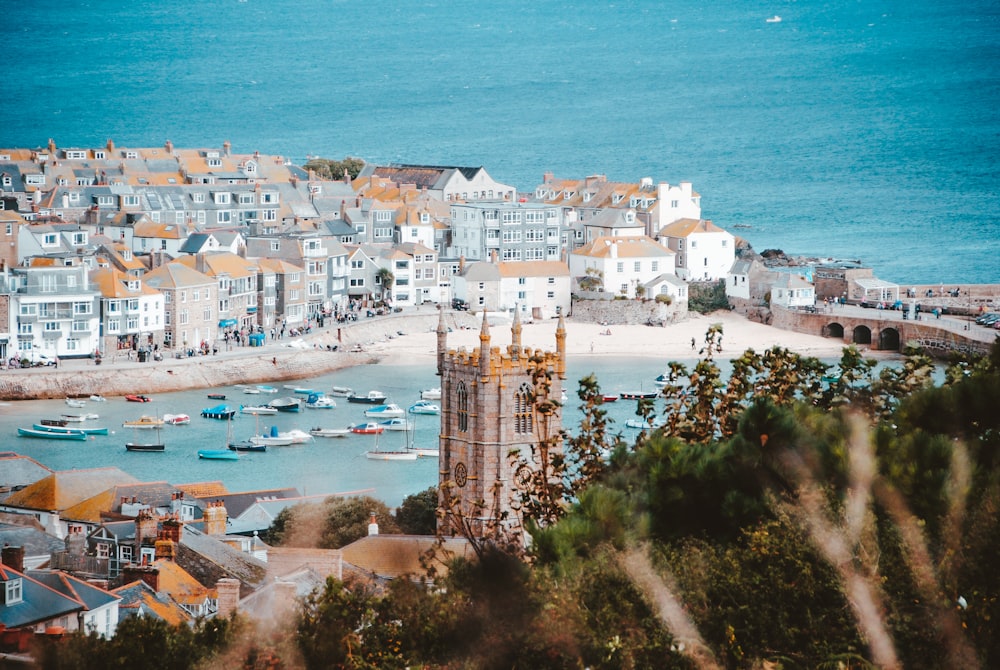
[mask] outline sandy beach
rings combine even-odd
[[[694,358],[704,343],[707,330],[713,323],[723,324],[722,357],[732,356],[751,348],[759,352],[778,345],[801,354],[824,358],[839,357],[845,344],[840,340],[782,330],[747,320],[741,316],[726,312],[718,312],[707,316],[692,313],[686,321],[662,327],[639,325],[604,326],[597,324],[566,321],[567,339],[567,355],[571,357],[594,356],[629,356],[654,358],[659,361]],[[380,356],[382,361],[389,364],[411,361],[416,357],[434,357],[436,349],[436,335],[433,331],[409,334],[367,346],[366,351]],[[535,349],[554,350],[557,319],[548,321],[522,324],[522,346]],[[470,350],[479,346],[479,327],[454,330],[448,334],[449,349],[465,348]],[[510,321],[490,323],[491,345],[505,347],[511,342]],[[697,345],[692,348],[692,337]]]

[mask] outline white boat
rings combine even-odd
[[[774,15],[774,16],[767,18],[766,21],[768,23],[779,23],[783,20],[782,19],[779,15]]]
[[[392,450],[388,451],[380,450],[379,445],[379,434],[376,433],[374,450],[364,452],[367,458],[371,460],[396,461],[415,461],[418,457],[417,453],[406,449],[399,451]]]
[[[274,387],[265,385],[259,385],[256,387],[261,393],[274,394],[278,393],[278,389]]]
[[[257,446],[289,446],[293,444],[292,438],[288,437],[283,437],[276,435],[254,435],[249,438],[250,443]]]
[[[162,419],[153,416],[143,415],[139,419],[123,422],[123,426],[135,429],[159,429],[163,427],[164,423]]]
[[[416,454],[420,458],[438,458],[440,454],[439,449],[435,448],[418,448],[412,447],[407,450]]]
[[[381,405],[372,408],[365,411],[365,416],[371,418],[385,418],[402,417],[405,415],[405,411],[400,407],[393,403]]]
[[[246,394],[260,394],[261,392],[260,388],[254,387],[247,387],[243,389],[243,393]]]
[[[304,406],[308,409],[332,409],[337,407],[336,402],[331,398],[324,395],[312,394],[307,399]]]
[[[430,402],[426,400],[420,400],[409,407],[407,411],[411,414],[439,415],[441,411],[439,405]]]
[[[325,428],[317,427],[309,430],[310,435],[317,437],[337,438],[349,436],[352,432],[350,428]]]
[[[66,405],[75,408],[82,408],[86,406],[86,401],[81,399],[67,398],[65,400]]]
[[[348,402],[355,403],[377,405],[384,403],[387,398],[385,394],[377,390],[372,390],[362,397],[355,394],[348,396]]]
[[[277,414],[278,410],[277,408],[269,406],[246,406],[240,405],[240,411],[242,414],[255,415],[270,415]]]
[[[162,418],[165,424],[176,425],[183,425],[190,424],[190,416],[182,413],[183,414],[164,414]]]
[[[94,413],[81,413],[79,414],[62,414],[61,418],[68,422],[78,422],[78,423],[90,420],[95,420],[99,418],[99,415]]]
[[[420,398],[423,400],[441,400],[441,390],[439,387],[437,388],[422,390],[420,393]]]
[[[352,388],[340,386],[334,386],[331,390],[331,395],[338,397],[348,397],[354,395],[354,391]]]
[[[106,400],[102,395],[98,394],[94,394],[89,397],[90,401],[97,402],[105,402]]]
[[[379,425],[383,426],[386,431],[409,431],[413,429],[413,423],[409,422],[405,419],[400,417],[396,417],[379,422]]]
[[[308,432],[297,429],[292,429],[290,430],[277,433],[279,437],[287,438],[292,440],[292,444],[305,444],[314,440],[313,436]]]

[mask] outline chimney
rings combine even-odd
[[[130,564],[122,567],[122,583],[128,584],[137,580],[140,580],[150,586],[154,592],[159,592],[158,568],[147,566],[141,566]]]
[[[20,546],[16,547],[5,545],[0,553],[0,563],[22,573],[24,572],[24,548]]]
[[[73,527],[65,539],[64,542],[66,552],[71,556],[80,557],[86,553],[87,545],[86,539],[81,529],[77,527]]]
[[[206,535],[225,535],[228,516],[227,511],[222,501],[210,502],[204,511],[204,531]]]
[[[230,156],[231,148],[231,144],[229,140],[225,140],[223,144],[223,151],[225,155],[225,156],[229,157]]]
[[[551,171],[547,171],[543,173],[543,183],[547,184],[554,180],[554,175]]]
[[[216,582],[217,596],[217,617],[225,618],[235,613],[238,609],[240,586],[239,580],[232,578],[221,578]]]
[[[162,525],[162,530],[159,536],[164,539],[168,539],[175,543],[179,543],[181,538],[181,534],[183,523],[176,518],[172,517],[164,521]]]
[[[106,147],[108,154],[109,159],[113,153],[115,149],[115,145],[113,140],[109,138],[106,143]]]
[[[459,273],[463,273],[465,266],[465,258],[463,254],[459,259]]]
[[[48,151],[50,155],[54,159],[57,148],[56,144],[52,138],[49,138],[48,143]]]
[[[173,148],[174,150],[173,144],[171,140],[167,140],[165,143],[164,148],[166,152],[169,156],[173,154]]]
[[[166,533],[161,538],[156,541],[155,546],[155,560],[166,560],[173,561],[176,554],[176,545],[171,540],[166,538]]]
[[[368,527],[368,536],[377,536],[379,533],[379,529],[376,516],[373,512],[370,516],[370,521]]]
[[[136,550],[135,555],[138,556],[139,549],[142,545],[154,541],[157,535],[158,520],[151,510],[140,510],[137,516],[135,524],[135,534]]]

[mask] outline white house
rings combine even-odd
[[[751,295],[751,286],[750,273],[752,265],[752,261],[744,260],[736,260],[731,267],[726,280],[726,293],[727,297],[749,300]]]
[[[517,307],[525,318],[541,319],[567,313],[570,306],[571,282],[569,269],[566,264],[559,261],[536,261],[532,262],[504,262],[498,263],[480,262],[469,264],[457,275],[453,277],[454,296],[467,302],[472,310],[501,311],[512,311]]]
[[[718,227],[708,220],[700,219],[681,219],[662,228],[657,236],[658,241],[676,252],[676,274],[683,279],[690,281],[713,281],[727,277],[735,259],[735,237],[730,233]]]
[[[64,358],[89,356],[100,343],[100,329],[98,305],[99,292],[90,284],[87,274],[88,268],[82,265],[68,266],[39,266],[12,269],[8,284],[12,292],[10,310],[11,326],[10,331],[17,334],[17,347],[22,356],[29,357],[35,354]]]
[[[815,289],[813,285],[800,275],[782,272],[778,274],[771,286],[771,305],[792,308],[811,306],[815,305]]]
[[[570,274],[578,281],[589,274],[600,278],[599,290],[635,298],[637,286],[642,285],[645,292],[645,285],[664,274],[674,274],[674,252],[646,236],[624,237],[611,237],[601,236],[575,250],[569,256]]]

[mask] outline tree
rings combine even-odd
[[[438,500],[438,492],[436,487],[432,486],[420,492],[406,497],[396,511],[395,519],[401,531],[406,534],[419,535],[429,535],[434,534],[436,527]]]
[[[345,498],[330,498],[324,505],[326,515],[322,537],[318,546],[322,548],[338,549],[368,535],[369,522],[374,514],[380,533],[389,534],[399,533],[399,529],[388,507],[381,501],[368,496]]]
[[[382,287],[380,297],[383,301],[391,296],[391,292],[394,281],[394,275],[390,269],[385,267],[380,267],[376,274],[378,282]]]
[[[328,180],[339,180],[343,178],[345,170],[351,180],[356,178],[366,163],[361,159],[348,156],[339,161],[317,157],[311,159],[304,165],[304,169],[313,171],[318,178]]]
[[[588,291],[597,291],[602,290],[604,282],[604,276],[602,271],[597,268],[590,267],[585,269],[585,276],[578,281],[581,290]]]

